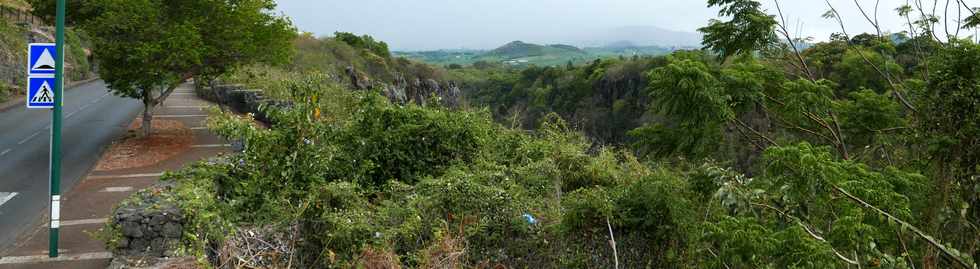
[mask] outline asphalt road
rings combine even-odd
[[[28,110],[22,105],[0,112],[0,252],[11,247],[17,236],[31,228],[46,211],[49,203],[49,152],[51,117],[51,110]],[[105,84],[101,81],[94,81],[67,90],[65,96],[62,149],[63,156],[62,179],[62,193],[67,193],[96,163],[104,147],[125,131],[127,126],[142,108],[141,103],[135,99],[117,97],[107,92]]]

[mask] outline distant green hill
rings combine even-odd
[[[487,57],[500,58],[509,60],[529,57],[548,56],[554,56],[572,54],[586,55],[587,53],[578,48],[573,46],[560,44],[544,46],[535,44],[527,43],[520,41],[514,41],[490,51],[481,56],[487,59]]]
[[[602,58],[639,55],[662,55],[670,52],[674,49],[652,46],[624,46],[620,45],[604,47],[586,48],[579,48],[574,46],[562,44],[542,45],[518,41],[514,41],[489,51],[481,50],[448,50],[409,52],[393,52],[394,56],[414,59],[437,65],[467,65],[482,61],[484,62],[499,63],[514,66],[526,66],[533,65],[544,66],[561,65],[569,62],[580,63]]]

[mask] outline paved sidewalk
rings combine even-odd
[[[107,268],[113,255],[105,248],[103,243],[92,236],[95,232],[102,228],[114,205],[137,191],[155,184],[162,172],[176,170],[192,163],[230,150],[226,141],[204,129],[208,106],[212,104],[197,97],[193,92],[192,84],[185,84],[176,90],[156,111],[154,119],[164,119],[180,121],[193,131],[194,141],[191,148],[171,158],[147,167],[92,172],[73,189],[64,194],[62,200],[59,257],[54,259],[48,258],[48,228],[47,215],[35,222],[36,229],[19,236],[16,244],[12,249],[0,251],[0,269],[21,268]]]

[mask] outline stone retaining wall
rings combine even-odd
[[[154,187],[147,190],[141,191],[119,206],[112,216],[112,225],[117,228],[122,237],[116,243],[116,248],[112,251],[120,255],[129,256],[174,257],[176,251],[179,246],[185,224],[183,215],[177,205],[163,200],[158,193],[166,187]]]
[[[263,90],[246,89],[245,86],[237,84],[231,84],[227,85],[221,85],[215,86],[213,90],[211,87],[201,86],[195,87],[195,92],[203,99],[228,106],[239,113],[250,113],[254,115],[255,119],[266,124],[272,124],[271,120],[268,116],[267,111],[263,110],[263,106],[268,107],[286,107],[290,105],[285,102],[277,102],[268,100],[264,95]]]

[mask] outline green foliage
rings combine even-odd
[[[66,13],[65,24],[71,26],[77,25],[79,22],[90,18],[94,15],[92,10],[87,4],[91,1],[77,0],[66,0],[66,5],[70,11]],[[54,24],[56,13],[56,5],[57,1],[35,0],[26,0],[30,5],[32,14],[45,20],[49,26]]]
[[[734,113],[729,105],[731,97],[725,93],[720,83],[704,63],[687,59],[673,60],[666,66],[654,69],[650,74],[650,98],[656,102],[652,107],[656,112],[665,117],[664,121],[639,128],[629,133],[638,140],[634,145],[640,148],[641,152],[662,156],[678,154],[685,156],[700,157],[716,149],[721,136],[719,127],[733,117]]]
[[[24,83],[26,75],[23,75],[23,64],[27,61],[25,53],[18,53],[28,46],[23,37],[25,31],[21,28],[17,27],[6,20],[0,20],[0,72],[6,77],[12,78],[12,81],[3,81],[0,85],[0,102],[5,101],[18,92],[23,90],[18,86]]]
[[[207,255],[213,252],[214,245],[223,241],[227,235],[232,234],[235,228],[232,224],[232,220],[235,216],[216,194],[217,187],[213,179],[227,176],[230,166],[225,158],[216,158],[205,162],[198,163],[177,172],[166,174],[160,179],[165,183],[139,191],[127,198],[114,207],[113,213],[119,208],[138,209],[150,211],[176,207],[183,221],[183,233],[175,250],[177,255],[198,257],[197,262],[202,265],[207,264]],[[123,237],[121,227],[111,219],[94,235],[105,243],[109,250],[115,251]]]
[[[443,69],[383,54],[374,38],[344,33],[318,40],[307,33],[292,41],[299,51],[286,68],[252,65],[229,76],[230,80],[270,89],[270,95],[291,104],[268,109],[275,123],[267,129],[228,113],[216,114],[210,126],[227,138],[244,141],[245,150],[212,176],[214,202],[211,212],[236,212],[225,217],[236,225],[295,223],[302,227],[299,267],[359,267],[374,249],[387,251],[404,267],[424,267],[459,256],[458,267],[502,265],[518,268],[605,268],[618,259],[622,268],[865,268],[952,267],[956,260],[971,262],[968,251],[976,241],[977,209],[977,131],[978,45],[962,40],[944,44],[919,38],[887,40],[864,34],[849,40],[838,34],[801,52],[815,78],[798,76],[801,66],[785,48],[771,49],[775,22],[755,1],[711,0],[730,21],[714,21],[704,29],[707,47],[724,57],[720,61],[707,51],[678,51],[669,56],[608,59],[558,66],[509,68],[492,61]],[[390,82],[401,76],[458,80],[468,99],[488,109],[474,111],[392,104],[373,91],[350,92],[334,83],[348,66],[379,81]],[[866,62],[875,63],[896,79],[912,78],[894,87]],[[901,105],[898,96],[908,99],[915,107]]]
[[[627,131],[640,126],[648,109],[646,89],[648,78],[645,74],[650,68],[664,65],[664,58],[659,57],[622,60],[615,59],[597,60],[585,65],[566,67],[540,67],[534,66],[521,70],[514,70],[490,66],[450,70],[450,76],[460,81],[473,105],[489,107],[495,118],[515,127],[534,128],[550,113],[555,113],[603,144],[623,144],[629,141]]]
[[[882,134],[890,129],[901,128],[906,127],[906,122],[903,116],[901,105],[895,100],[887,95],[875,93],[874,91],[866,89],[849,93],[849,99],[840,104],[840,116],[841,126],[854,143],[865,145],[871,145],[876,135]]]
[[[66,30],[65,40],[66,38],[66,50],[68,53],[65,58],[71,68],[69,69],[68,78],[75,81],[87,79],[92,76],[92,63],[89,62],[89,56],[85,49],[90,47],[87,41],[90,39],[85,34],[85,33],[76,29],[70,28]]]
[[[190,255],[198,257],[205,257],[213,243],[222,241],[234,231],[233,221],[235,216],[217,195],[217,179],[227,177],[231,166],[226,159],[218,159],[204,163],[200,163],[176,173],[170,173],[161,178],[165,181],[172,182],[175,186],[168,192],[159,193],[164,197],[164,200],[177,204],[184,215],[184,232],[181,249],[182,254]],[[199,259],[199,263],[204,263],[204,259]]]
[[[22,94],[26,76],[23,68],[27,60],[23,49],[27,47],[27,41],[24,37],[29,29],[23,26],[16,25],[9,20],[0,20],[0,76],[3,80],[0,84],[0,103],[17,94]],[[88,39],[84,32],[69,27],[66,31],[66,56],[65,60],[67,64],[66,75],[69,82],[87,79],[92,77],[92,65],[85,50],[89,48]]]
[[[361,111],[353,118],[348,132],[342,135],[344,140],[349,141],[340,149],[350,155],[348,161],[353,165],[352,169],[363,173],[368,184],[379,186],[392,179],[411,184],[425,176],[438,175],[446,168],[455,164],[470,162],[488,138],[491,122],[479,114],[454,112],[436,109],[424,109],[418,106],[398,107],[382,103],[379,97],[367,97]]]
[[[294,72],[301,75],[307,73],[324,73],[340,77],[348,81],[347,68],[352,67],[359,77],[365,77],[375,82],[380,82],[392,84],[399,78],[412,79],[416,78],[433,79],[440,81],[445,80],[445,71],[435,67],[398,57],[389,57],[385,42],[375,41],[369,36],[357,36],[353,34],[340,32],[338,37],[315,38],[311,33],[303,33],[292,40],[295,53],[285,68],[284,72]],[[339,37],[347,38],[347,41],[342,41]]]
[[[964,23],[962,27],[964,29],[977,28],[980,24],[980,15],[976,14],[980,13],[980,9],[974,8],[973,10],[973,14],[972,14],[964,19]]]
[[[716,78],[709,71],[704,63],[685,59],[672,62],[666,66],[654,69],[651,74],[650,89],[651,98],[657,102],[656,106],[660,113],[671,115],[694,122],[715,122],[727,120],[733,113],[727,108],[728,98],[723,92]]]
[[[709,264],[713,268],[839,268],[843,265],[834,258],[833,254],[826,244],[810,238],[802,228],[796,226],[780,231],[774,231],[767,227],[766,223],[760,223],[754,218],[745,218],[725,217],[714,224],[709,224],[706,239],[717,245],[717,252]]]
[[[799,125],[817,129],[820,122],[813,122],[810,118],[816,118],[826,122],[830,122],[829,115],[837,105],[837,101],[834,97],[834,90],[837,86],[833,81],[827,80],[812,81],[803,79],[799,79],[794,81],[787,81],[782,85],[781,90],[784,97],[784,105],[780,106],[780,111],[788,121],[793,122]]]
[[[919,138],[929,159],[926,167],[931,168],[935,182],[933,192],[928,196],[930,209],[927,209],[925,218],[933,231],[968,232],[961,227],[977,228],[980,222],[980,198],[977,194],[980,189],[980,136],[980,96],[980,70],[975,63],[980,59],[980,45],[968,41],[954,40],[947,47],[941,48],[943,53],[933,57],[930,61],[930,79],[925,85],[918,104],[921,108],[919,120],[916,125]],[[948,240],[955,242],[960,246],[971,240],[967,237],[953,237]],[[950,214],[942,213],[936,208],[945,208],[958,213]],[[973,260],[980,258],[980,252],[973,251]]]
[[[928,138],[929,148],[936,156],[942,156],[944,162],[948,162],[975,173],[975,164],[980,163],[980,106],[977,102],[980,97],[980,68],[975,64],[980,58],[980,45],[956,40],[952,46],[944,49],[944,53],[933,59],[931,78],[922,97],[920,105],[925,111],[920,127]]]
[[[93,16],[80,22],[83,27],[93,38],[93,53],[100,63],[101,69],[100,75],[118,95],[141,99],[149,106],[155,105],[157,96],[153,93],[172,90],[179,83],[193,76],[214,77],[242,65],[259,62],[279,63],[288,56],[290,47],[288,43],[295,33],[288,19],[270,14],[275,4],[266,0],[234,1],[174,1],[140,0],[134,1],[100,0],[87,2],[85,6],[95,11]]]
[[[842,91],[846,92],[855,91],[864,88],[872,89],[878,92],[883,92],[890,87],[886,79],[880,75],[876,70],[868,67],[867,60],[879,66],[880,70],[889,74],[896,75],[902,73],[902,67],[897,64],[892,60],[887,59],[885,55],[861,48],[862,52],[850,50],[844,53],[841,62],[837,63],[833,68],[834,72],[830,75],[832,80],[839,83]]]
[[[382,41],[375,41],[374,38],[368,35],[358,36],[348,32],[335,32],[335,36],[334,38],[347,44],[355,48],[365,49],[376,55],[387,59],[391,57],[391,54],[386,43]]]
[[[681,176],[668,171],[652,172],[627,153],[602,149],[595,157],[586,154],[588,146],[583,136],[571,132],[569,126],[556,115],[546,117],[539,132],[531,134],[493,124],[486,113],[464,112],[414,106],[395,106],[371,92],[346,92],[316,77],[290,84],[290,99],[296,101],[290,109],[272,110],[276,124],[269,129],[258,128],[249,122],[226,114],[217,114],[209,125],[220,134],[245,141],[245,153],[232,157],[225,175],[213,177],[217,196],[235,213],[236,223],[265,223],[300,222],[307,244],[301,247],[302,264],[341,268],[353,264],[366,248],[392,249],[409,266],[425,263],[432,247],[450,234],[467,240],[466,265],[484,262],[553,268],[562,264],[594,267],[611,261],[605,240],[607,216],[624,249],[620,257],[630,257],[627,265],[681,263],[691,252],[676,247],[689,248],[694,227],[691,196]],[[608,188],[613,196],[598,200],[577,193],[601,192]],[[592,207],[607,208],[594,215]],[[646,244],[650,239],[659,242],[656,247]],[[320,99],[327,94],[336,98]]]
[[[778,88],[779,82],[783,80],[783,76],[774,68],[764,64],[753,57],[742,57],[737,59],[733,64],[722,68],[718,78],[723,85],[723,89],[731,98],[729,104],[736,115],[750,112],[756,108],[758,104],[765,102],[765,96],[772,93],[772,89]]]
[[[709,7],[720,6],[719,16],[731,17],[731,20],[725,22],[713,19],[709,22],[708,26],[699,29],[704,35],[703,43],[706,49],[710,49],[719,54],[723,59],[734,55],[750,53],[765,48],[776,41],[775,29],[777,24],[773,16],[762,12],[760,2],[750,0],[708,0]]]

